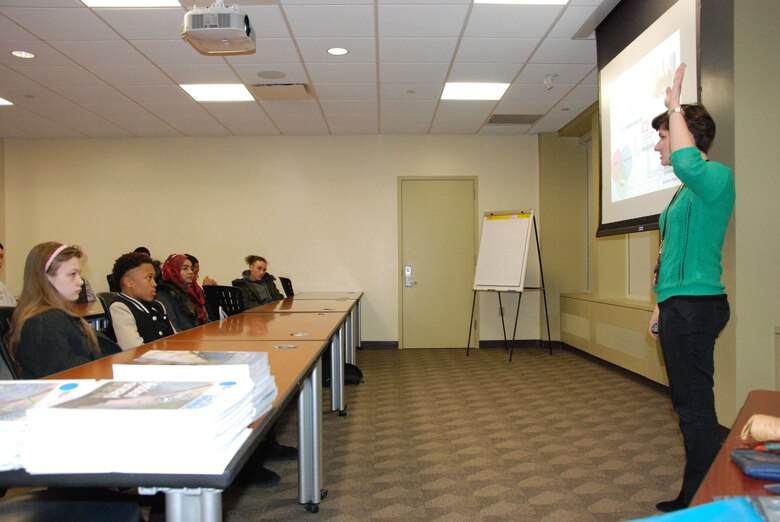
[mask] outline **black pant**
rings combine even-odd
[[[721,446],[721,435],[715,409],[713,387],[715,340],[728,321],[730,313],[728,302],[725,295],[717,296],[682,296],[670,298],[659,304],[659,336],[668,376],[673,407],[679,418],[679,426],[683,437],[686,459],[681,497],[686,506],[690,503]]]

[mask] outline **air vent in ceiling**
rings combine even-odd
[[[306,84],[289,83],[291,84],[258,84],[247,86],[250,91],[256,100],[261,101],[290,101],[311,99],[312,96],[309,92]]]
[[[530,125],[536,122],[541,116],[540,114],[495,114],[488,120],[487,125]]]

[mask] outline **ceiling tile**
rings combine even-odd
[[[305,63],[333,63],[337,64],[346,63],[374,63],[376,60],[376,43],[374,38],[298,38],[296,41],[303,57]],[[328,54],[327,50],[334,47],[341,47],[347,49],[349,53],[342,56],[335,56]]]
[[[597,6],[596,5],[584,6],[575,6],[569,5],[548,36],[560,38],[572,38],[595,11]]]
[[[26,28],[30,32],[41,39],[54,41],[71,40],[115,40],[119,37],[111,28],[91,11],[85,7],[79,8],[23,8],[11,7],[2,9],[2,14]]]
[[[376,100],[377,96],[377,85],[372,83],[364,84],[336,84],[318,83],[315,87],[318,99],[323,100]]]
[[[458,40],[454,38],[382,38],[379,43],[379,54],[381,63],[449,63],[452,59]]]
[[[176,65],[199,64],[225,63],[223,58],[212,56],[205,56],[200,54],[186,42],[179,40],[132,40],[130,43],[145,55],[152,61],[160,65]]]
[[[379,8],[379,34],[380,38],[395,37],[418,37],[422,38],[441,37],[447,37],[456,38],[460,36],[468,11],[468,6],[462,5],[391,5],[381,4]]]
[[[126,103],[131,102],[123,93],[112,87],[104,86],[106,87],[77,87],[61,88],[57,91],[68,99],[76,103],[82,104],[93,103]]]
[[[374,10],[372,5],[285,5],[283,9],[294,33],[297,38],[312,37],[374,37]]]
[[[141,66],[134,66],[112,65],[110,66],[100,66],[90,68],[91,72],[108,83],[114,85],[123,87],[136,86],[148,86],[153,85],[158,86],[171,85],[176,83],[155,66],[151,65]]]
[[[595,40],[573,40],[565,38],[547,38],[541,44],[532,58],[531,63],[567,63],[596,64],[596,45]]]
[[[329,64],[316,63],[308,65],[308,69],[310,76],[315,85],[319,83],[342,83],[346,82],[365,83],[370,83],[376,81],[376,65],[371,63]]]
[[[402,64],[389,63],[380,65],[380,79],[382,83],[431,83],[444,82],[449,68],[449,63],[423,64],[416,64],[412,63]]]
[[[431,118],[438,104],[438,100],[383,100],[381,103],[381,109],[383,117],[389,114],[414,114],[427,115]]]
[[[395,83],[382,83],[380,94],[382,100],[438,100],[443,90],[444,84],[442,79],[442,82],[434,83],[407,83],[403,82]]]
[[[166,65],[161,68],[176,84],[211,83],[241,83],[235,72],[226,64],[223,62],[218,64],[208,65]]]
[[[332,115],[362,114],[363,115],[376,116],[378,108],[377,102],[366,100],[359,101],[355,100],[343,101],[335,101],[330,100],[319,102],[329,121]]]
[[[54,90],[65,87],[103,87],[107,84],[97,77],[81,67],[75,66],[54,66],[50,67],[15,67],[14,69],[21,74],[33,80],[42,84],[49,85]]]
[[[557,74],[558,76],[553,79],[554,84],[559,85],[564,84],[573,85],[578,83],[589,73],[594,70],[594,66],[587,64],[527,64],[515,82],[518,84],[542,84],[545,76],[549,74]]]
[[[263,84],[290,83],[308,83],[309,79],[302,65],[298,63],[268,63],[270,64],[250,65],[233,65],[233,68],[238,75],[240,81],[246,85]],[[258,74],[265,71],[271,71],[285,74],[285,77],[270,79],[258,76]]]
[[[509,83],[517,76],[521,66],[516,64],[506,64],[486,63],[482,64],[474,63],[457,63],[453,65],[447,80],[449,82],[486,82]]]
[[[124,86],[118,88],[127,96],[137,102],[143,104],[188,103],[195,103],[189,95],[181,88],[177,85],[150,85],[148,86]]]
[[[456,57],[456,62],[461,63],[508,63],[521,64],[525,62],[539,43],[540,38],[463,38]]]
[[[484,135],[518,135],[527,133],[530,129],[532,125],[484,125],[477,134]]]
[[[173,40],[181,38],[181,28],[186,10],[180,8],[146,9],[94,9],[95,14],[101,19],[112,26],[123,38],[130,40]]]
[[[142,66],[151,65],[150,61],[125,41],[118,40],[114,41],[102,41],[98,43],[93,41],[52,41],[51,45],[76,63],[87,68],[120,64],[127,66]]]
[[[0,40],[0,63],[13,67],[39,67],[58,66],[75,65],[74,62],[45,42],[38,40]],[[10,54],[13,50],[19,50],[31,52],[35,54],[36,58],[32,60],[18,58]]]
[[[254,54],[233,56],[228,56],[224,58],[228,63],[245,65],[254,64],[283,63],[298,63],[300,59],[293,40],[289,38],[258,38],[256,42],[256,51]]]
[[[546,34],[562,10],[562,6],[535,6],[501,5],[480,4],[474,6],[463,37],[495,38],[504,37],[540,38]]]

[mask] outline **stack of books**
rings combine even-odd
[[[29,473],[104,473],[221,474],[251,432],[248,427],[254,415],[252,401],[253,385],[248,381],[196,382],[100,381],[98,387],[81,397],[54,405],[27,409],[27,436],[20,462]]]
[[[20,381],[0,381],[0,471],[18,469],[22,467],[21,456],[27,433],[28,422],[27,415],[28,410],[32,408],[49,406],[75,398],[87,393],[97,386],[97,382],[93,380],[55,381]]]
[[[113,376],[115,380],[156,381],[241,381],[248,380],[254,384],[252,402],[255,408],[254,421],[270,410],[277,395],[278,390],[268,362],[268,354],[264,352],[239,352],[173,351],[151,350],[127,364],[113,364]]]

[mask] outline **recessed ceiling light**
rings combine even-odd
[[[0,98],[0,106],[3,105],[13,105],[13,103],[9,101],[2,98]]]
[[[565,5],[569,3],[569,0],[474,0],[474,4],[498,4],[521,5]]]
[[[93,8],[149,8],[172,7],[181,7],[179,0],[80,0],[85,6]]]
[[[253,97],[244,84],[183,84],[179,85],[196,101],[201,102],[225,102],[248,101],[254,101]]]
[[[35,58],[35,54],[27,51],[19,50],[13,50],[15,51],[11,51],[11,54],[16,57],[24,59],[31,59]]]
[[[441,98],[443,100],[500,100],[510,84],[506,83],[484,83],[462,82],[448,82],[445,85]]]
[[[345,55],[349,52],[348,50],[344,48],[335,47],[333,48],[329,48],[327,52],[332,55],[337,56],[341,56]]]

